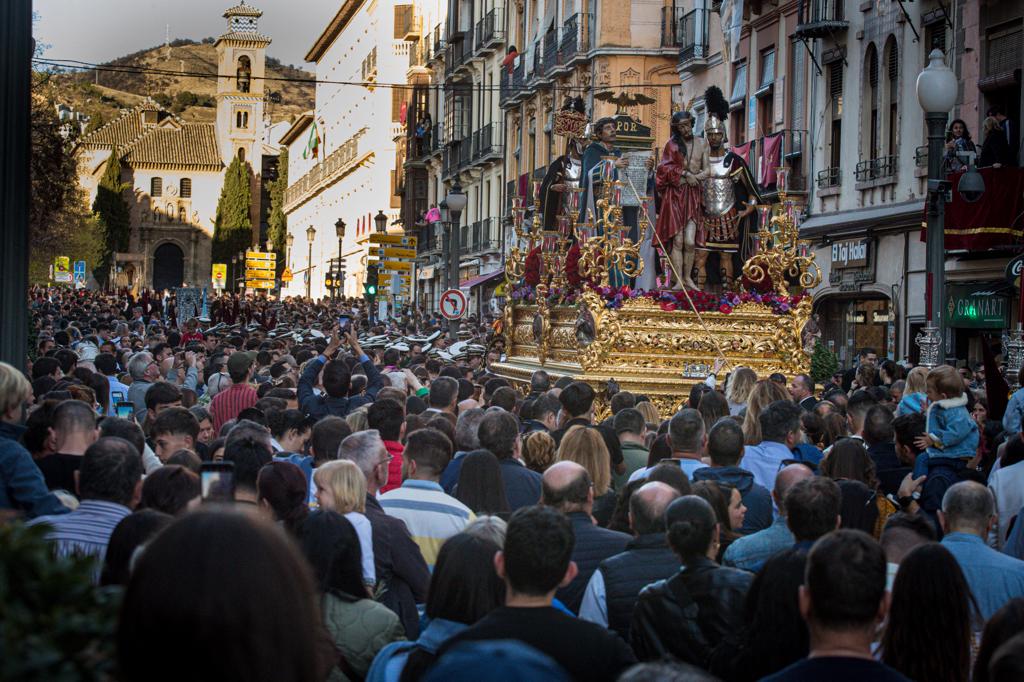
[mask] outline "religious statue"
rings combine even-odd
[[[711,252],[718,252],[722,286],[727,289],[733,281],[734,266],[733,259],[740,251],[746,235],[745,223],[754,213],[760,198],[754,180],[745,161],[725,145],[726,131],[725,122],[728,116],[729,106],[718,86],[711,86],[704,92],[708,116],[704,129],[708,147],[709,166],[703,185],[703,213],[697,235],[697,286],[702,289],[706,281],[706,263]]]
[[[671,121],[671,136],[666,145],[655,175],[655,186],[660,198],[656,226],[656,233],[663,249],[667,251],[676,279],[674,288],[698,288],[691,275],[694,264],[697,232],[703,216],[702,197],[702,184],[707,175],[709,163],[707,143],[693,134],[694,117],[690,111],[680,111],[673,114]]]
[[[584,105],[581,96],[574,99],[568,99],[559,113],[555,117],[553,134],[566,138],[566,153],[556,158],[549,166],[540,189],[543,226],[544,230],[557,230],[559,218],[564,216],[574,223],[576,216],[569,214],[570,202],[569,198],[572,190],[579,187],[582,173],[582,147],[581,136],[586,122]]]

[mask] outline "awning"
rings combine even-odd
[[[459,289],[470,289],[474,287],[488,282],[504,275],[504,269],[499,269],[494,271],[473,277],[467,280],[460,282]]]
[[[429,280],[433,278],[435,270],[435,266],[422,266],[418,271],[417,280]]]

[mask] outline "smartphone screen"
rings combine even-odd
[[[111,398],[114,403],[125,402],[127,397],[123,391],[112,391],[111,394]]]
[[[224,503],[233,502],[235,493],[234,464],[230,462],[206,462],[202,464],[200,473],[201,485],[201,500],[205,502]]]
[[[132,419],[134,415],[134,406],[132,402],[119,401],[115,403],[115,415],[120,418],[128,419]]]
[[[347,332],[351,324],[351,317],[345,315],[341,315],[338,319],[340,331],[343,332]]]

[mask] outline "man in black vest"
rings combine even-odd
[[[568,584],[557,591],[556,596],[572,613],[578,613],[586,586],[597,567],[604,559],[622,552],[631,538],[626,534],[596,526],[591,515],[593,504],[593,484],[589,474],[585,468],[573,462],[563,461],[550,466],[543,474],[541,503],[545,506],[554,508],[567,516],[572,524],[575,540],[571,558],[578,568],[578,575]]]
[[[603,561],[590,579],[580,609],[580,618],[602,625],[617,632],[625,641],[629,641],[629,628],[633,609],[644,586],[671,576],[681,567],[678,556],[667,546],[664,511],[679,495],[677,490],[662,482],[651,482],[643,485],[629,498],[629,524],[636,537],[627,545],[626,550]]]

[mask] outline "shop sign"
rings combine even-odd
[[[869,265],[869,255],[870,239],[858,239],[839,241],[832,244],[831,261],[831,270],[854,268],[863,268]]]
[[[972,328],[1004,328],[1008,326],[1009,300],[1006,295],[998,291],[998,287],[991,284],[982,284],[978,285],[947,285],[947,299],[946,310],[948,317],[947,327]]]
[[[1020,286],[1020,278],[1024,269],[1024,254],[1020,254],[1009,261],[1005,269],[1005,277],[1008,283],[1012,286]]]

